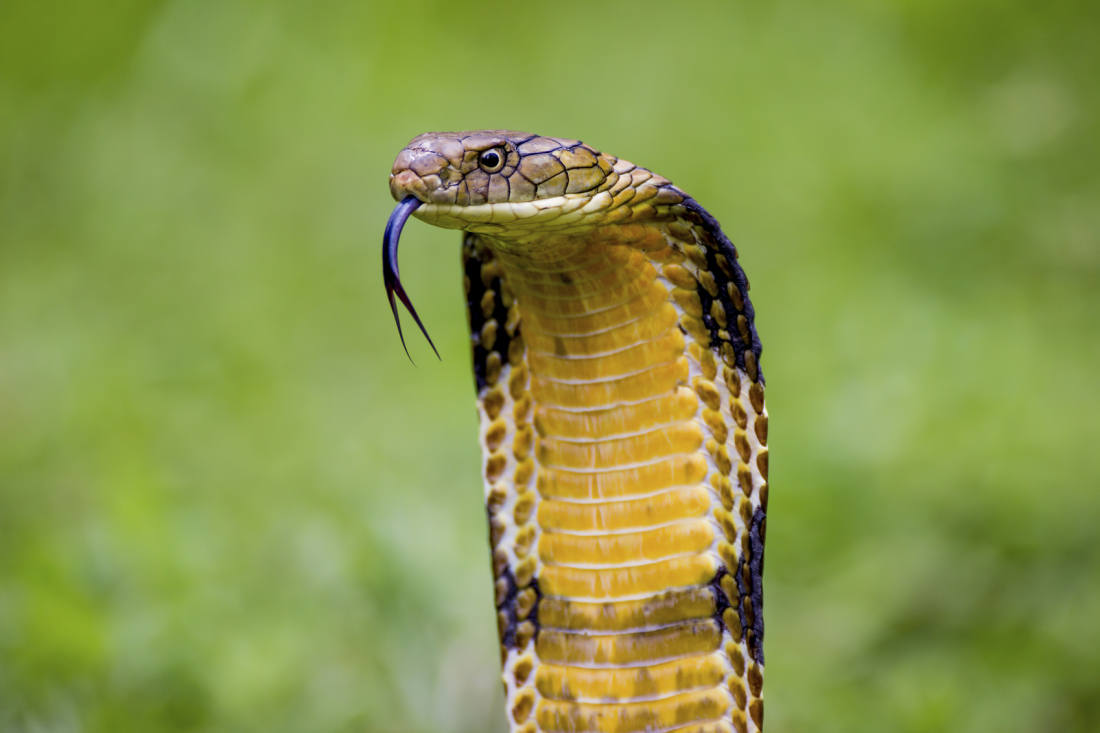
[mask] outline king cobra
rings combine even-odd
[[[384,279],[395,318],[399,298],[428,337],[399,279],[396,247],[408,216],[463,233],[461,250],[477,397],[484,484],[508,725],[514,733],[618,732],[741,733],[763,729],[763,644],[762,583],[768,490],[768,424],[753,307],[737,251],[712,215],[669,180],[575,140],[496,130],[420,134],[396,157],[389,183],[396,206],[384,234]]]

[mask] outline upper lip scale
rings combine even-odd
[[[407,355],[411,359],[404,339],[395,298],[395,293],[408,310],[436,354],[437,358],[441,358],[404,289],[400,281],[398,262],[398,246],[403,227],[409,216],[424,203],[413,195],[409,195],[398,204],[390,215],[384,232],[382,253],[384,282],[401,341]]]

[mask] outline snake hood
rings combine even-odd
[[[398,202],[384,233],[383,276],[396,319],[398,297],[424,330],[398,278],[397,244],[408,217],[462,231],[461,260],[477,399],[484,485],[507,716],[512,733],[642,732],[757,733],[763,726],[763,564],[768,500],[768,424],[755,315],[736,250],[712,215],[669,180],[577,141],[497,130],[418,135],[399,153],[389,178],[390,193]]]

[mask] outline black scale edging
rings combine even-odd
[[[486,363],[489,353],[495,350],[501,354],[502,364],[506,364],[508,360],[508,348],[513,337],[508,334],[505,328],[508,316],[508,308],[502,303],[501,280],[498,276],[492,280],[488,288],[482,282],[481,275],[482,262],[476,255],[476,234],[464,233],[464,246],[469,248],[471,252],[464,262],[465,276],[469,279],[470,289],[467,295],[467,310],[472,346],[473,370],[478,393],[488,385],[486,378]],[[494,311],[490,317],[496,320],[498,325],[495,344],[480,344],[480,333],[483,326],[489,319],[482,314],[481,299],[489,288],[496,293]]]
[[[757,356],[758,380],[763,385],[765,381],[760,361],[762,347],[755,324],[755,311],[748,293],[748,279],[738,261],[735,247],[722,230],[719,222],[694,199],[685,196],[684,208],[693,215],[690,219],[704,228],[712,237],[719,251],[705,246],[708,269],[715,278],[719,291],[716,299],[701,284],[697,290],[702,306],[704,324],[711,333],[713,343],[720,343],[718,332],[721,327],[710,314],[710,308],[715,299],[720,301],[727,314],[728,331],[738,366],[747,373],[743,357],[747,348]],[[742,600],[748,596],[754,613],[753,634],[748,651],[758,664],[764,665],[763,639],[764,635],[762,578],[764,566],[764,538],[766,514],[763,508],[756,508],[749,527],[749,557],[747,561],[750,587],[746,589],[740,568],[747,564],[744,555],[740,555],[737,573],[721,567],[712,582],[718,602],[718,618],[726,607],[731,607],[720,587],[721,578],[726,574],[733,575],[739,594],[737,609],[742,629],[742,641],[747,641],[747,621]],[[745,306],[743,312],[737,309],[725,288],[728,277],[717,261],[716,254],[723,254],[733,271],[733,282],[740,292]],[[736,316],[743,313],[747,320],[751,344],[744,343],[736,324]]]
[[[754,614],[753,630],[755,638],[755,643],[749,651],[760,665],[764,665],[763,643],[764,639],[763,604],[763,593],[762,578],[764,566],[764,549],[766,529],[766,514],[762,508],[757,508],[753,515],[749,533],[749,543],[750,557],[748,561],[751,588],[750,593],[750,600]]]
[[[505,598],[497,608],[499,612],[504,612],[507,616],[508,622],[501,639],[501,644],[508,649],[516,648],[515,636],[518,625],[526,621],[532,623],[535,629],[532,639],[537,639],[540,628],[538,617],[538,607],[542,598],[537,579],[533,579],[531,584],[527,587],[535,591],[536,599],[529,614],[526,619],[518,620],[516,610],[516,600],[521,589],[517,587],[512,569],[506,567],[498,579],[504,579],[509,586]]]
[[[703,322],[711,333],[713,344],[720,341],[718,333],[721,327],[710,314],[711,305],[715,299],[719,300],[727,313],[727,327],[735,353],[737,365],[747,372],[744,362],[744,353],[747,348],[753,351],[757,358],[759,382],[764,385],[763,372],[759,365],[762,347],[755,325],[755,312],[748,294],[748,280],[738,261],[735,247],[722,230],[718,221],[696,201],[686,196],[683,204],[684,208],[695,216],[688,218],[702,226],[714,240],[719,252],[705,246],[708,269],[715,278],[719,292],[717,298],[712,297],[701,284],[697,290],[702,304]],[[715,258],[720,253],[726,258],[734,274],[733,281],[740,292],[745,306],[743,313],[747,319],[751,344],[745,344],[736,325],[736,316],[742,313],[734,305],[725,287],[728,278]]]
[[[722,578],[731,573],[722,565],[717,571],[715,576],[708,585],[711,589],[715,597],[716,609],[713,617],[718,623],[720,628],[724,630],[728,630],[723,617],[724,611],[733,607],[730,603],[721,585]],[[737,609],[739,613],[741,609]]]
[[[721,566],[709,586],[715,594],[716,608],[714,617],[722,628],[728,630],[721,616],[727,608],[734,608],[737,612],[741,628],[739,641],[747,643],[749,653],[760,665],[764,665],[763,642],[764,629],[763,618],[762,574],[763,562],[763,545],[759,538],[758,524],[763,518],[763,511],[758,509],[753,519],[749,537],[750,557],[748,561],[750,589],[746,589],[741,569],[746,563],[744,555],[739,556],[736,573]],[[721,579],[727,575],[733,577],[737,588],[738,600],[735,606],[729,602],[721,585]],[[744,609],[743,600],[748,596],[755,616],[751,630],[753,634],[751,641],[748,637],[748,622]]]

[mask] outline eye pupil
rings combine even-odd
[[[480,160],[483,167],[490,169],[495,169],[501,164],[501,158],[499,152],[495,150],[490,150],[481,154]]]

